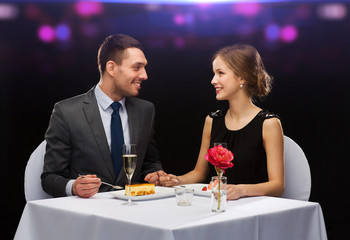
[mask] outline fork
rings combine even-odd
[[[123,189],[123,187],[116,185],[114,185],[101,181],[101,184],[104,184],[109,186],[117,190],[119,190]],[[86,176],[84,175],[79,174],[78,173],[79,177],[86,178]]]
[[[114,185],[101,181],[101,184],[104,184],[109,186],[117,190],[119,190],[123,189],[123,187],[116,185]]]

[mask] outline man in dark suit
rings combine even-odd
[[[145,68],[147,62],[140,43],[131,37],[122,34],[108,36],[101,45],[98,52],[98,64],[101,77],[99,83],[86,93],[69,99],[64,100],[55,104],[45,137],[47,144],[43,172],[41,177],[43,190],[54,197],[76,195],[83,197],[91,197],[99,191],[108,191],[113,189],[105,185],[101,185],[101,180],[116,185],[124,186],[126,182],[126,176],[123,170],[116,172],[111,155],[111,128],[111,116],[113,112],[112,103],[117,101],[120,106],[119,112],[124,143],[136,143],[138,159],[136,169],[133,176],[133,182],[139,182],[143,180],[158,184],[159,176],[164,174],[159,158],[159,154],[154,139],[154,116],[155,112],[154,105],[147,101],[136,98],[141,88],[142,82],[148,78]]]

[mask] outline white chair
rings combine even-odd
[[[44,140],[34,151],[31,155],[28,161],[25,169],[24,184],[25,195],[26,201],[29,201],[43,199],[51,198],[53,197],[49,195],[43,191],[41,184],[41,176],[43,169],[44,161],[44,157],[46,150],[46,141]]]
[[[311,175],[309,165],[305,155],[303,151],[298,144],[288,137],[284,135],[284,144],[285,178],[285,190],[281,197],[291,199],[301,200],[308,201],[310,196],[311,188]]]

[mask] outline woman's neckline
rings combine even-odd
[[[228,109],[226,109],[226,112],[224,116],[224,124],[226,129],[231,132],[238,132],[244,129],[250,125],[253,121],[253,120],[257,118],[258,115],[262,112],[264,111],[262,110],[260,110],[248,123],[241,128],[240,129],[232,130],[227,127],[226,122],[226,115],[228,111]]]

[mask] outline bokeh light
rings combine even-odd
[[[0,20],[8,20],[15,19],[18,15],[18,7],[16,5],[12,4],[2,4],[1,2],[0,7]]]
[[[347,15],[347,8],[343,5],[345,4],[337,3],[331,3],[327,4],[324,4],[318,7],[318,14],[320,18],[330,20],[340,20],[344,19]]]
[[[260,13],[261,7],[261,6],[259,3],[255,2],[248,2],[246,3],[237,3],[233,5],[233,11],[235,14],[239,14],[248,17],[253,17]]]
[[[38,36],[40,40],[47,43],[52,42],[55,40],[55,31],[53,27],[49,25],[43,25],[39,28],[38,32]]]
[[[174,17],[174,23],[177,25],[184,25],[186,21],[185,20],[185,16],[182,14],[176,14]]]
[[[293,25],[288,25],[284,27],[283,27],[281,31],[281,41],[289,43],[295,41],[298,36],[298,32],[297,28]]]
[[[105,31],[118,31],[137,36],[147,36],[159,30],[157,36],[170,36],[174,39],[169,38],[160,44],[154,44],[158,46],[172,46],[176,48],[194,47],[198,46],[188,42],[189,37],[223,37],[228,34],[233,34],[241,41],[246,41],[252,38],[262,38],[273,44],[289,43],[297,40],[299,36],[298,27],[308,25],[317,19],[328,20],[343,20],[347,17],[348,7],[345,3],[321,3],[315,6],[305,3],[296,4],[293,10],[282,7],[277,12],[270,12],[271,7],[269,1],[250,1],[236,0],[221,2],[223,1],[196,0],[190,1],[150,1],[146,3],[139,1],[142,5],[123,4],[119,5],[120,1],[82,1],[65,3],[65,14],[61,16],[57,15],[50,7],[45,8],[35,1],[27,4],[20,10],[16,4],[0,4],[0,20],[12,18],[21,15],[34,24],[41,26],[37,34],[41,41],[58,45],[73,46],[69,44],[74,42],[76,37],[83,36],[92,41]],[[118,13],[118,8],[123,5],[130,9],[138,9],[132,14],[127,15]],[[174,34],[177,30],[183,35],[184,39],[175,39]],[[150,31],[143,28],[148,24],[154,27]],[[108,21],[103,20],[107,15]],[[135,26],[131,28],[126,26]]]
[[[266,39],[268,39],[270,41],[275,41],[279,39],[280,35],[280,31],[281,31],[279,26],[276,24],[271,24],[267,26],[265,30],[265,35]]]
[[[65,41],[69,40],[71,35],[71,31],[69,26],[66,24],[59,24],[55,29],[56,36],[58,40]]]
[[[194,18],[193,14],[187,13],[189,14],[175,14],[174,19],[173,17],[173,22],[177,25],[179,26],[184,25],[192,25],[194,22]]]
[[[75,5],[75,9],[78,14],[85,17],[89,17],[95,15],[100,15],[103,11],[103,6],[101,2],[86,2],[80,1],[82,2],[77,2]]]

